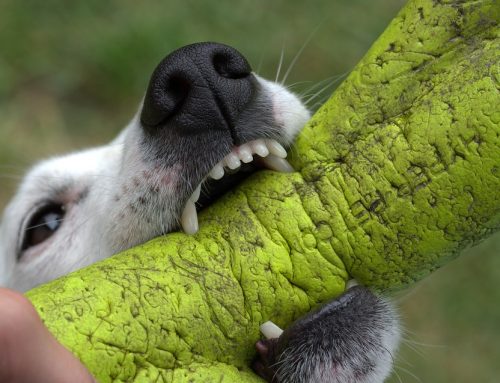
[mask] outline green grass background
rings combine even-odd
[[[0,207],[4,206],[24,171],[39,158],[103,143],[113,138],[132,116],[144,91],[151,72],[160,59],[171,50],[188,43],[211,40],[231,44],[244,53],[257,71],[266,77],[274,79],[282,49],[286,69],[303,44],[312,36],[290,73],[286,82],[299,92],[306,92],[310,86],[327,79],[342,78],[356,64],[404,3],[400,0],[249,1],[87,1],[83,2],[55,1],[3,0],[0,4]],[[500,235],[471,250],[412,289],[399,294],[398,299],[407,330],[406,340],[397,362],[397,374],[389,382],[498,382],[500,374],[500,291]]]

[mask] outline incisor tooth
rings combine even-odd
[[[279,338],[283,332],[283,330],[271,321],[269,321],[264,323],[260,326],[260,330],[263,335],[268,339],[270,339]]]
[[[251,149],[249,145],[245,144],[246,145],[241,145],[238,149],[239,158],[240,158],[242,162],[247,163],[251,162],[253,159],[252,153]]]
[[[273,154],[271,154],[266,157],[264,157],[261,161],[266,167],[272,170],[289,173],[294,171],[293,167],[290,165],[286,159],[278,157]]]
[[[284,149],[282,145],[277,142],[277,141],[269,139],[265,139],[266,145],[270,152],[278,157],[282,158],[286,158],[287,154],[286,150]]]
[[[223,166],[221,163],[217,163],[214,167],[209,174],[211,178],[217,180],[221,179],[224,175],[224,171]]]
[[[254,152],[255,153],[261,157],[264,157],[268,155],[269,153],[269,151],[264,141],[265,140],[259,139],[250,143],[250,145],[252,149]]]
[[[184,209],[181,216],[181,225],[184,232],[188,234],[195,234],[198,230],[198,222],[196,208],[194,203],[192,200],[188,200]]]
[[[242,165],[241,164],[239,157],[235,154],[234,153],[230,153],[225,157],[224,162],[229,169],[235,169]]]

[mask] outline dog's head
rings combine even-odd
[[[204,43],[191,45],[176,51],[163,60],[153,74],[149,87],[136,115],[115,140],[108,145],[44,161],[30,171],[6,210],[0,228],[0,283],[23,291],[179,227],[192,234],[198,230],[196,207],[204,206],[239,180],[243,174],[261,166],[280,171],[292,170],[287,162],[285,149],[311,115],[298,98],[281,85],[264,80],[253,73],[245,59],[234,49],[220,44]],[[283,359],[281,370],[291,372],[296,366],[298,381],[316,381],[316,376],[340,377],[336,381],[381,381],[390,369],[389,356],[396,346],[398,334],[396,317],[390,306],[377,299],[366,290],[361,294],[350,293],[326,306],[316,314],[301,320],[286,333],[280,358],[291,354],[292,360]],[[308,343],[314,346],[296,363],[288,348],[303,350]]]
[[[0,284],[25,290],[182,226],[186,232],[193,233],[198,229],[195,203],[206,205],[213,196],[229,188],[237,178],[255,167],[262,166],[285,171],[290,169],[283,146],[287,147],[311,115],[299,99],[280,85],[263,79],[253,73],[245,58],[231,47],[213,43],[201,43],[184,47],[167,56],[154,71],[147,92],[135,117],[113,142],[101,147],[47,160],[34,167],[28,174],[4,214],[0,229]]]

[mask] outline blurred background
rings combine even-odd
[[[275,79],[282,51],[284,56],[280,79],[299,55],[285,82],[307,97],[326,87],[324,92],[311,100],[311,106],[322,101],[345,77],[404,4],[404,0],[319,0],[311,2],[291,0],[263,1],[111,1],[89,0],[84,2],[1,0],[0,6],[0,210],[4,207],[25,170],[37,159],[107,142],[112,139],[133,115],[153,69],[166,53],[188,43],[211,40],[232,45],[244,53],[257,72],[270,79]],[[389,382],[492,382],[498,382],[500,374],[500,253],[500,235],[472,249],[410,290],[399,293],[397,297],[406,326],[406,339],[396,363],[396,372]]]

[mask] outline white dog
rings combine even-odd
[[[116,139],[108,145],[47,160],[34,167],[28,174],[4,214],[0,228],[0,285],[26,290],[180,227],[193,234],[198,228],[195,203],[205,204],[210,197],[199,190],[211,181],[210,191],[224,190],[240,172],[258,164],[279,171],[290,171],[285,149],[310,117],[310,113],[297,97],[280,85],[263,79],[252,73],[247,61],[234,48],[214,43],[199,43],[182,48],[167,56],[156,69],[138,113]],[[397,346],[399,334],[396,314],[389,304],[363,288],[356,287],[310,316],[297,322],[278,339],[258,342],[259,357],[254,366],[257,372],[270,381],[274,377],[281,382],[382,382],[391,370],[393,352]],[[302,350],[301,360],[297,362],[296,350]]]

